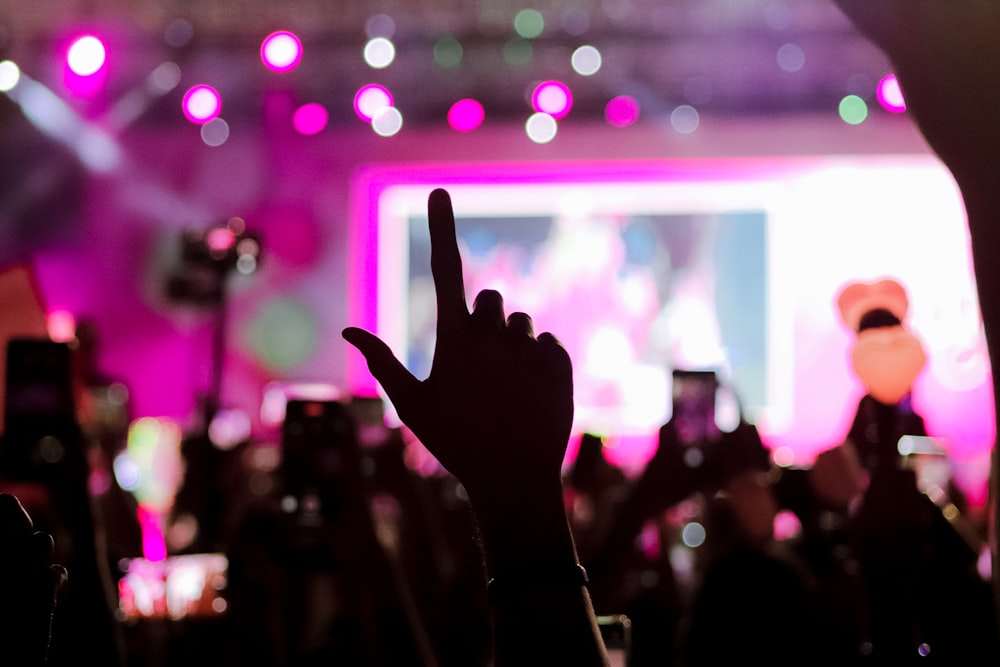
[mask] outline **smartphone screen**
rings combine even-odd
[[[718,387],[718,381],[714,371],[686,370],[673,370],[672,378],[673,386],[672,420],[682,444],[689,445],[704,444],[717,438],[718,432],[715,415],[716,409],[716,394]]]
[[[628,616],[620,614],[614,615],[597,616],[599,629],[607,651],[611,667],[629,667],[631,654],[631,621]]]
[[[68,344],[33,338],[15,338],[7,342],[6,357],[3,440],[0,446],[0,474],[10,479],[46,481],[58,465],[66,462],[68,456],[80,455],[82,445],[76,409],[77,405],[73,380],[71,349]]]
[[[121,563],[123,574],[118,582],[119,618],[125,621],[132,621],[145,618],[167,618],[177,620],[189,617],[210,617],[224,614],[228,606],[225,596],[228,573],[228,559],[221,552],[170,556],[161,561],[151,561],[143,558],[127,559]]]

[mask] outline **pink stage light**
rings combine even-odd
[[[623,127],[631,125],[637,121],[640,115],[640,104],[633,98],[626,95],[622,95],[611,99],[607,104],[605,108],[605,115],[609,124],[619,127]]]
[[[293,125],[296,131],[304,135],[314,135],[326,128],[328,121],[328,112],[321,104],[315,103],[311,103],[300,106],[293,114]]]
[[[376,84],[368,84],[360,88],[356,94],[354,100],[354,108],[355,112],[359,118],[367,123],[371,123],[374,118],[379,112],[387,107],[392,107],[394,102],[391,94],[388,89],[383,86]]]
[[[469,132],[474,130],[481,126],[485,117],[485,112],[481,103],[474,99],[470,98],[466,98],[457,101],[449,108],[447,119],[451,128],[459,132]]]
[[[906,104],[897,77],[890,73],[883,77],[880,81],[877,88],[877,97],[881,105],[887,110],[894,113],[900,113],[906,111]]]
[[[79,76],[90,76],[95,74],[103,68],[106,62],[106,50],[104,45],[96,36],[86,35],[75,40],[68,49],[66,59],[70,71]]]
[[[47,313],[46,326],[50,338],[56,342],[72,342],[76,336],[76,323],[74,315],[68,311],[62,310]]]
[[[536,86],[532,95],[532,106],[536,112],[545,113],[556,119],[560,119],[568,114],[572,106],[572,93],[566,85],[558,81],[545,81]]]
[[[203,84],[199,84],[189,89],[185,94],[182,101],[182,108],[185,115],[191,123],[204,124],[219,116],[222,104],[219,94],[213,87]]]
[[[263,41],[261,47],[261,59],[265,66],[274,71],[282,72],[294,69],[300,62],[302,55],[302,45],[298,37],[289,31],[277,31],[267,36]]]

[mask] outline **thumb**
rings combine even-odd
[[[408,371],[384,342],[372,333],[356,327],[348,327],[343,330],[342,335],[344,339],[358,349],[364,357],[373,376],[381,384],[389,398],[399,411],[409,402],[420,382]]]

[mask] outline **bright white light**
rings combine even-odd
[[[526,123],[525,129],[529,138],[536,143],[542,144],[550,142],[555,136],[557,132],[557,122],[552,116],[546,113],[539,112],[531,115]]]
[[[574,70],[579,74],[585,76],[589,76],[594,74],[599,71],[602,65],[602,56],[598,49],[589,45],[585,45],[576,49],[571,56],[571,63]]]
[[[70,47],[67,54],[67,64],[73,72],[81,76],[89,76],[94,74],[102,68],[106,59],[105,47],[100,40],[93,36],[84,36],[75,41]]]
[[[12,90],[17,84],[20,78],[20,69],[13,61],[5,60],[0,63],[0,92],[6,92]]]
[[[681,534],[682,540],[685,545],[692,548],[696,548],[704,543],[706,536],[706,532],[704,526],[697,522],[690,522],[683,527]]]
[[[392,63],[395,57],[395,48],[393,44],[389,39],[382,37],[377,37],[368,41],[364,48],[364,58],[367,64],[373,68],[377,69],[381,69],[386,67]]]
[[[284,31],[278,31],[267,36],[261,45],[261,59],[267,67],[275,71],[287,71],[295,68],[301,60],[302,54],[302,45],[297,36],[290,32]]]
[[[356,114],[363,120],[370,123],[374,118],[382,109],[393,106],[393,98],[389,91],[383,86],[376,84],[368,84],[359,89],[355,96],[354,103]]]
[[[696,109],[688,105],[681,105],[674,109],[671,114],[670,121],[672,126],[675,131],[681,134],[691,134],[698,128],[700,121],[700,117]]]
[[[383,107],[375,116],[372,121],[372,127],[375,132],[381,136],[387,137],[392,136],[399,132],[402,126],[402,114],[394,107]]]
[[[116,480],[121,488],[126,491],[133,491],[138,488],[141,478],[141,472],[133,457],[126,452],[122,452],[113,460],[113,468]]]

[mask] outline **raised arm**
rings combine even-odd
[[[470,312],[467,305],[450,195],[439,188],[429,195],[428,212],[432,251],[431,262],[437,300],[437,329],[434,356],[429,376],[421,381],[413,376],[378,337],[358,328],[346,328],[342,335],[361,352],[405,424],[467,490],[480,531],[493,614],[496,665],[570,664],[580,666],[608,664],[563,506],[561,468],[573,420],[572,366],[567,352],[549,332],[535,336],[531,317],[518,311],[505,318],[502,295],[489,289],[479,293]]]
[[[968,221],[980,307],[991,360],[1000,359],[1000,266],[994,257],[1000,246],[1000,49],[1000,0],[833,0],[856,26],[884,51],[895,67],[908,109],[928,143],[952,173],[962,193]],[[1000,512],[994,511],[993,567],[998,613],[1000,619],[1000,560],[995,539],[1000,533]],[[991,494],[1000,489],[1000,453],[994,444]],[[994,415],[1000,415],[1000,377],[993,363]]]

